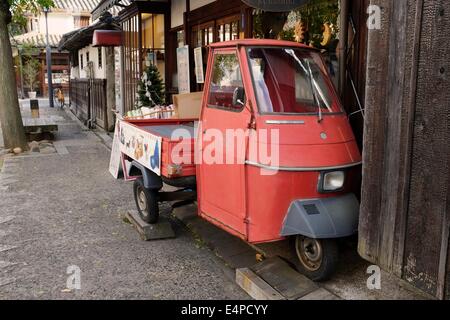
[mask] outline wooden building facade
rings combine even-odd
[[[362,181],[359,253],[364,258],[401,278],[434,297],[450,298],[449,231],[449,117],[450,93],[448,80],[450,51],[445,32],[449,30],[450,2],[441,0],[341,0],[341,26],[348,26],[348,32],[341,34],[340,58],[345,69],[339,89],[363,154],[364,163]],[[188,44],[191,50],[191,74],[194,75],[193,48],[202,47],[206,56],[206,46],[213,42],[252,37],[254,11],[239,0],[190,0],[144,1],[135,1],[120,13],[125,40],[123,48],[123,77],[124,112],[134,108],[135,89],[146,59],[155,59],[165,80],[167,98],[178,92],[176,48]],[[381,25],[379,29],[368,29],[368,7],[380,9]],[[144,36],[145,19],[153,19],[152,36]],[[97,11],[119,4],[120,0],[104,0]],[[191,91],[199,91],[203,88],[191,75]],[[160,32],[156,30],[164,30],[162,40]],[[151,46],[145,43],[151,38]]]
[[[450,299],[449,228],[450,142],[449,122],[450,116],[450,46],[448,42],[448,31],[450,27],[450,2],[442,0],[370,0],[371,4],[381,8],[381,29],[369,31],[368,43],[365,127],[363,161],[363,177],[359,243],[359,252],[361,256],[400,277],[426,293],[441,299]]]

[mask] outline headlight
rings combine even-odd
[[[322,191],[326,192],[337,191],[343,188],[344,187],[345,179],[345,173],[342,171],[333,171],[335,172],[331,172],[323,173],[322,178]]]

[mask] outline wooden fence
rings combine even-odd
[[[106,79],[95,79],[91,80],[87,79],[72,79],[70,83],[70,99],[72,111],[82,121],[89,126],[94,127],[96,126],[101,128],[107,130],[108,126],[106,92]]]

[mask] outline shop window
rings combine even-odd
[[[70,58],[72,66],[73,67],[78,67],[79,65],[79,57],[77,52],[71,52],[70,54]]]
[[[137,85],[144,69],[151,63],[156,65],[164,81],[165,81],[165,39],[164,35],[165,25],[165,21],[164,14],[139,13],[122,22],[122,27],[124,35],[123,56],[123,66],[124,74],[123,79],[124,93],[123,97],[125,112],[134,109],[136,97]]]
[[[225,41],[224,32],[224,25],[219,25],[218,28],[218,42],[222,42]]]
[[[140,49],[138,40],[139,26],[138,24],[139,20],[138,16],[134,16],[122,23],[124,35],[123,58],[123,66],[124,74],[123,79],[125,112],[133,110],[136,96],[135,94],[138,81],[140,77],[140,63],[139,61],[140,57],[139,53]]]
[[[98,68],[102,68],[103,66],[103,60],[102,49],[100,46],[98,49]]]
[[[90,17],[88,16],[74,16],[74,24],[75,28],[81,28],[89,26],[90,22]]]
[[[240,37],[240,15],[235,15],[223,19],[217,20],[213,20],[203,24],[193,27],[192,30],[193,47],[206,46],[212,43],[216,42],[220,42],[239,39]]]
[[[193,31],[194,47],[205,47],[214,42],[214,22],[210,22],[205,24],[204,24],[197,27],[193,28]]]
[[[210,107],[214,107],[224,109],[230,111],[241,111],[244,106],[240,103],[233,104],[233,96],[236,90],[244,91],[244,89],[240,67],[238,58],[235,53],[217,54],[214,57],[214,62],[208,103]]]
[[[225,24],[225,41],[230,41],[231,39],[231,25],[229,24]]]
[[[217,41],[221,42],[224,41],[236,40],[240,38],[239,33],[239,21],[240,17],[238,16],[234,16],[220,20],[217,21]]]
[[[205,71],[207,68],[207,60],[209,52],[207,47],[214,42],[220,42],[239,39],[240,31],[240,15],[233,15],[222,19],[209,21],[205,23],[193,26],[191,30],[191,47],[194,48],[203,47],[202,54],[204,69]],[[203,84],[196,83],[194,89],[194,90],[199,91],[203,90]]]
[[[164,15],[160,14],[142,14],[142,35],[143,55],[143,59],[144,67],[151,63],[157,66],[160,73],[164,81],[165,67],[165,63],[164,36]]]

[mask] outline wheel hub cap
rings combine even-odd
[[[142,214],[146,216],[148,215],[147,210],[147,200],[145,195],[144,190],[141,189],[143,188],[139,188],[138,191],[138,205],[140,210]]]
[[[321,267],[323,255],[322,252],[322,247],[319,241],[314,239],[311,239],[303,237],[298,237],[296,241],[296,249],[298,257],[303,265],[310,271],[317,271]]]

